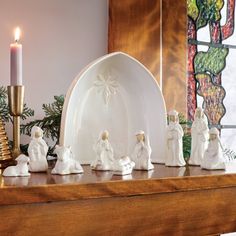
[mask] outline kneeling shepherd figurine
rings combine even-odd
[[[210,137],[208,147],[205,152],[204,155],[201,166],[202,169],[217,170],[226,168],[222,150],[223,149],[220,140],[219,135],[219,131],[215,127],[210,129],[209,134]]]

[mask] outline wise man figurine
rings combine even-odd
[[[112,146],[111,145],[109,141],[109,133],[106,129],[105,131],[103,131],[98,140],[96,146],[95,144],[94,150],[96,154],[96,159],[92,162],[91,167],[92,169],[97,170],[104,170],[102,171],[109,170],[113,170],[114,155]]]
[[[140,130],[135,134],[136,138],[136,142],[132,155],[132,160],[133,160],[135,164],[134,169],[137,170],[151,170],[155,168],[151,162],[151,153],[152,151],[150,145],[148,136],[146,136],[144,131]]]
[[[226,168],[222,150],[223,148],[219,137],[219,133],[218,129],[214,127],[215,128],[211,128],[209,132],[209,143],[207,148],[204,154],[204,156],[201,164],[201,168],[204,169],[215,170],[224,169]]]
[[[28,148],[28,152],[30,160],[29,163],[29,170],[32,172],[43,172],[47,171],[48,167],[47,157],[48,147],[46,143],[43,138],[43,131],[40,127],[36,126],[34,126],[31,130],[31,141]]]
[[[169,124],[167,128],[167,142],[166,163],[165,161],[166,166],[184,166],[187,164],[186,163],[183,156],[183,143],[182,139],[184,134],[183,130],[180,124],[179,123],[178,112],[175,110],[171,110],[168,114],[169,120]]]
[[[197,108],[195,112],[194,119],[191,130],[192,141],[191,146],[191,153],[189,161],[190,166],[191,165],[201,165],[205,151],[207,147],[208,141],[208,132],[209,132],[207,119],[202,108]]]

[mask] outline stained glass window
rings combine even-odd
[[[232,147],[236,145],[236,139],[234,142],[233,137],[236,133],[236,101],[236,33],[234,32],[235,12],[235,0],[187,0],[188,10],[188,116],[191,121],[195,110],[197,106],[203,107],[208,118],[209,124],[221,128],[222,141]]]

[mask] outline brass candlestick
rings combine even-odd
[[[13,142],[12,155],[13,159],[14,159],[21,154],[20,145],[20,116],[23,112],[24,98],[24,86],[8,86],[8,98],[10,113],[12,117],[13,115]]]

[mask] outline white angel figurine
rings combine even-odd
[[[10,166],[6,168],[3,172],[3,176],[7,176],[11,177],[22,176],[22,177],[26,176],[30,176],[30,174],[28,168],[29,157],[23,154],[20,154],[15,160],[17,161],[17,165],[15,166]]]
[[[221,143],[219,136],[219,130],[218,132],[217,128],[211,128],[209,132],[209,143],[207,148],[204,154],[204,156],[201,164],[201,168],[203,169],[216,170],[220,169],[224,169],[226,168],[222,150],[223,149]]]
[[[183,156],[183,143],[182,139],[184,134],[183,130],[180,124],[179,123],[178,112],[175,110],[173,110],[168,113],[169,118],[169,124],[167,128],[167,145],[166,162],[166,166],[184,166],[187,164],[186,163]]]
[[[137,170],[151,170],[155,168],[151,162],[151,153],[152,151],[150,145],[148,136],[145,135],[144,131],[140,130],[135,134],[136,136],[136,142],[131,158],[132,156],[132,160],[135,162],[135,166],[134,169]]]
[[[191,148],[191,153],[189,161],[190,166],[191,165],[201,165],[202,160],[204,155],[204,153],[207,147],[208,137],[208,132],[209,132],[207,119],[205,115],[203,110],[201,108],[197,108],[195,112],[194,120],[192,125],[191,132],[192,139]]]
[[[29,168],[30,172],[42,172],[47,171],[48,167],[47,157],[48,147],[46,143],[43,139],[43,131],[40,127],[34,126],[31,130],[31,141],[28,148],[28,152],[30,160],[29,163]]]
[[[131,160],[128,156],[124,156],[122,157],[118,160],[115,161],[113,167],[113,171],[114,175],[127,175],[131,174],[133,169],[135,165],[136,164],[132,161]]]
[[[51,173],[54,174],[64,175],[71,174],[78,174],[83,173],[83,169],[79,162],[73,159],[73,155],[72,152],[71,147],[67,147],[56,145],[55,152],[57,155],[57,161],[55,167],[53,168]]]
[[[114,155],[112,146],[111,145],[109,142],[109,132],[105,130],[106,131],[103,131],[98,140],[96,146],[95,144],[94,150],[96,154],[96,159],[92,162],[91,167],[92,169],[97,170],[102,170],[104,171],[109,170],[113,170]]]

